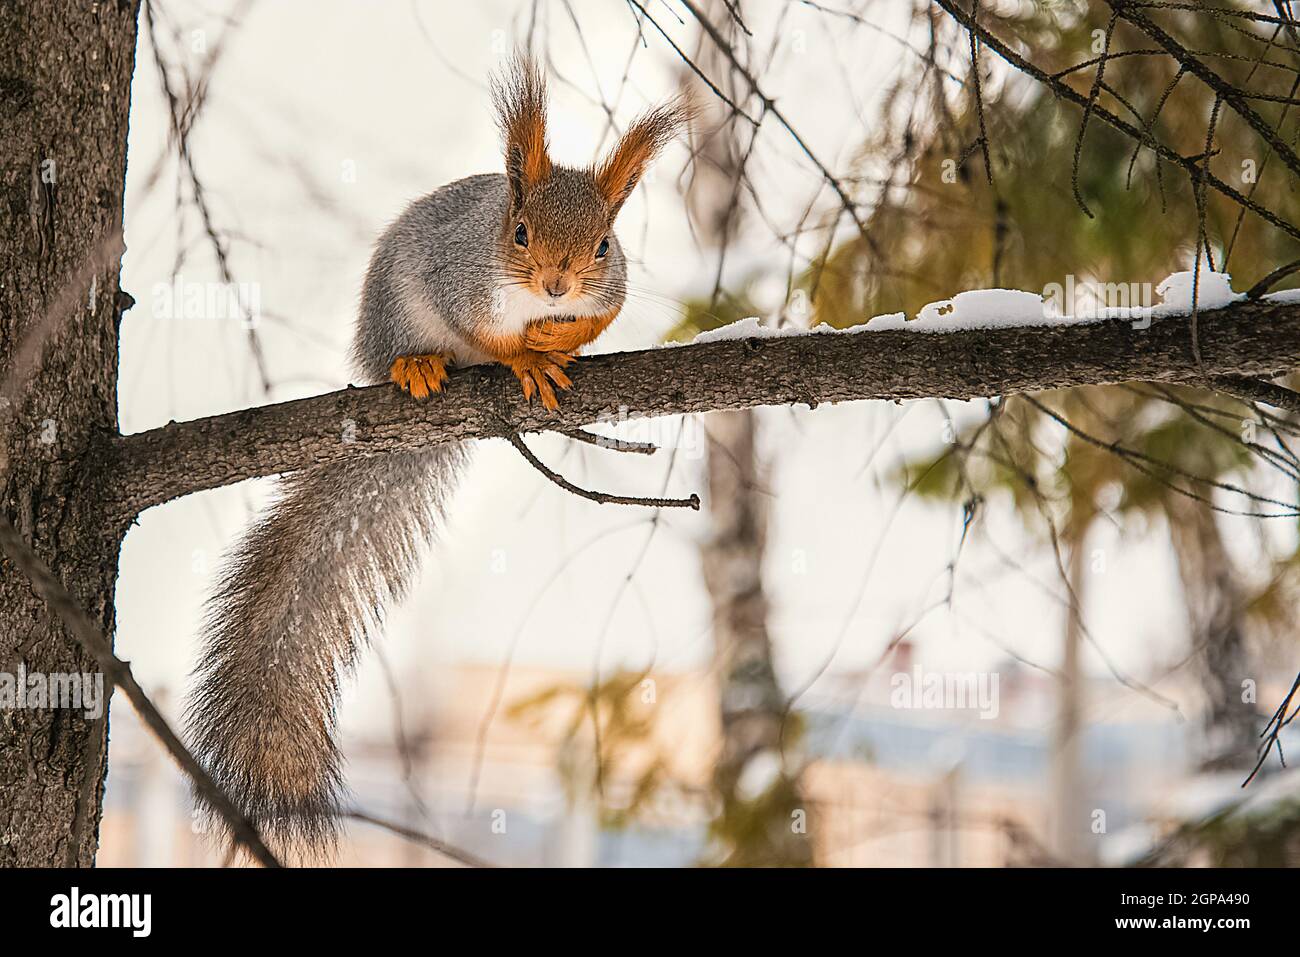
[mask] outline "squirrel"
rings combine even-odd
[[[348,459],[283,477],[279,496],[227,557],[205,609],[199,659],[185,717],[194,752],[217,783],[279,853],[305,860],[328,856],[336,844],[344,794],[341,753],[334,739],[340,683],[382,624],[385,606],[402,598],[416,576],[421,548],[431,541],[468,450],[464,442],[425,451]],[[572,386],[565,367],[616,318],[626,297],[626,262],[612,223],[650,163],[691,122],[691,101],[685,93],[639,116],[595,167],[571,168],[552,163],[547,145],[545,80],[532,60],[521,54],[493,81],[493,99],[504,140],[505,173],[477,175],[455,181],[412,203],[379,239],[365,276],[352,352],[355,375],[368,385],[390,381],[419,401],[442,390],[450,366],[497,362],[512,369],[527,400],[558,409],[557,391]],[[214,811],[196,794],[200,815],[220,830]]]

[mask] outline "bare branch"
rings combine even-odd
[[[342,816],[386,830],[405,839],[424,846],[443,856],[470,867],[479,868],[491,868],[493,865],[470,853],[423,832],[373,815],[355,808],[343,812]]]
[[[719,341],[685,347],[595,356],[579,360],[562,410],[552,414],[523,400],[513,375],[502,367],[476,367],[456,372],[441,394],[419,403],[389,385],[347,389],[317,397],[243,410],[121,437],[107,435],[91,480],[101,484],[109,513],[124,518],[178,496],[247,479],[321,465],[349,456],[416,450],[448,442],[540,431],[571,431],[588,423],[783,404],[936,397],[967,399],[1075,386],[1142,380],[1202,385],[1213,376],[1271,377],[1300,364],[1300,305],[1265,299],[1199,314],[1200,367],[1193,353],[1187,316],[1154,317],[1146,329],[1121,320],[1024,328],[1010,327],[931,334],[904,330]]]
[[[1253,378],[1234,375],[1215,377],[1209,384],[1209,387],[1228,395],[1241,399],[1250,403],[1259,402],[1294,413],[1300,413],[1300,394],[1283,386]]]
[[[1215,94],[1232,108],[1271,148],[1296,175],[1300,175],[1300,158],[1267,121],[1249,106],[1241,92],[1203,64],[1185,47],[1125,0],[1107,0],[1113,11],[1136,26],[1162,47],[1189,72],[1208,86]]]
[[[386,386],[356,389],[169,426],[110,442],[111,483],[119,501],[133,511],[195,490],[336,460],[347,455],[409,450],[443,442],[543,430],[570,431],[585,422],[801,402],[918,398],[936,395],[965,398],[1137,379],[1202,384],[1185,336],[1185,317],[1154,319],[1150,329],[1138,330],[1119,320],[1079,326],[971,331],[936,335],[895,332],[719,342],[679,349],[609,355],[581,360],[579,387],[566,395],[566,408],[553,416],[523,402],[512,379],[501,370],[473,369],[457,373],[443,395],[420,405]],[[1300,309],[1283,303],[1244,303],[1203,315],[1213,330],[1206,371],[1220,375],[1269,376],[1300,361]]]
[[[1205,183],[1227,198],[1256,214],[1260,218],[1295,238],[1300,240],[1300,228],[1256,202],[1213,174],[1203,170],[1199,158],[1181,154],[1097,104],[1093,105],[1091,113],[1141,145],[1145,145],[1159,156],[1180,166],[1194,179],[1203,175]],[[977,24],[954,0],[933,0],[951,17],[969,30],[977,31],[983,44],[1016,69],[1049,87],[1057,97],[1087,109],[1088,99],[1065,83],[1031,63],[981,25]]]
[[[647,455],[652,455],[659,450],[653,443],[624,440],[593,433],[582,429],[566,430],[560,433],[571,439],[601,448],[627,453]]]
[[[519,435],[510,433],[506,437],[517,451],[538,471],[550,481],[566,491],[599,504],[614,504],[637,505],[655,508],[674,507],[699,510],[700,502],[698,495],[692,494],[688,499],[677,499],[657,497],[625,496],[596,491],[588,490],[575,485],[545,465],[527,446]]]
[[[1300,688],[1300,674],[1297,675],[1288,693],[1270,718],[1264,729],[1260,734],[1261,742],[1259,749],[1257,762],[1250,773],[1242,783],[1241,787],[1246,787],[1259,772],[1271,751],[1276,749],[1282,766],[1286,766],[1280,739],[1281,732],[1295,720],[1300,709],[1292,710],[1292,704]]]

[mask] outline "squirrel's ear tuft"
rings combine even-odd
[[[505,142],[505,164],[511,192],[512,212],[517,212],[532,189],[551,175],[552,167],[546,144],[546,89],[544,77],[535,63],[525,53],[517,53],[509,67],[493,81],[492,94]]]
[[[646,168],[677,135],[688,129],[696,112],[693,99],[688,93],[684,93],[638,117],[625,132],[618,143],[596,168],[594,174],[597,186],[609,206],[611,219],[616,215],[641,178]]]

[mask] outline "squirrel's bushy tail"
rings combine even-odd
[[[339,684],[380,622],[386,606],[403,595],[417,571],[422,548],[432,536],[467,450],[455,443],[426,452],[383,455],[340,462],[286,476],[280,497],[248,532],[228,559],[208,605],[187,719],[191,747],[216,781],[277,850],[307,860],[327,854],[334,844],[343,789],[340,752],[334,738]],[[208,821],[220,825],[208,807]]]

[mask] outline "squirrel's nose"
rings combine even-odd
[[[556,299],[561,298],[569,292],[572,286],[571,280],[560,273],[545,280],[543,286],[548,295]]]

